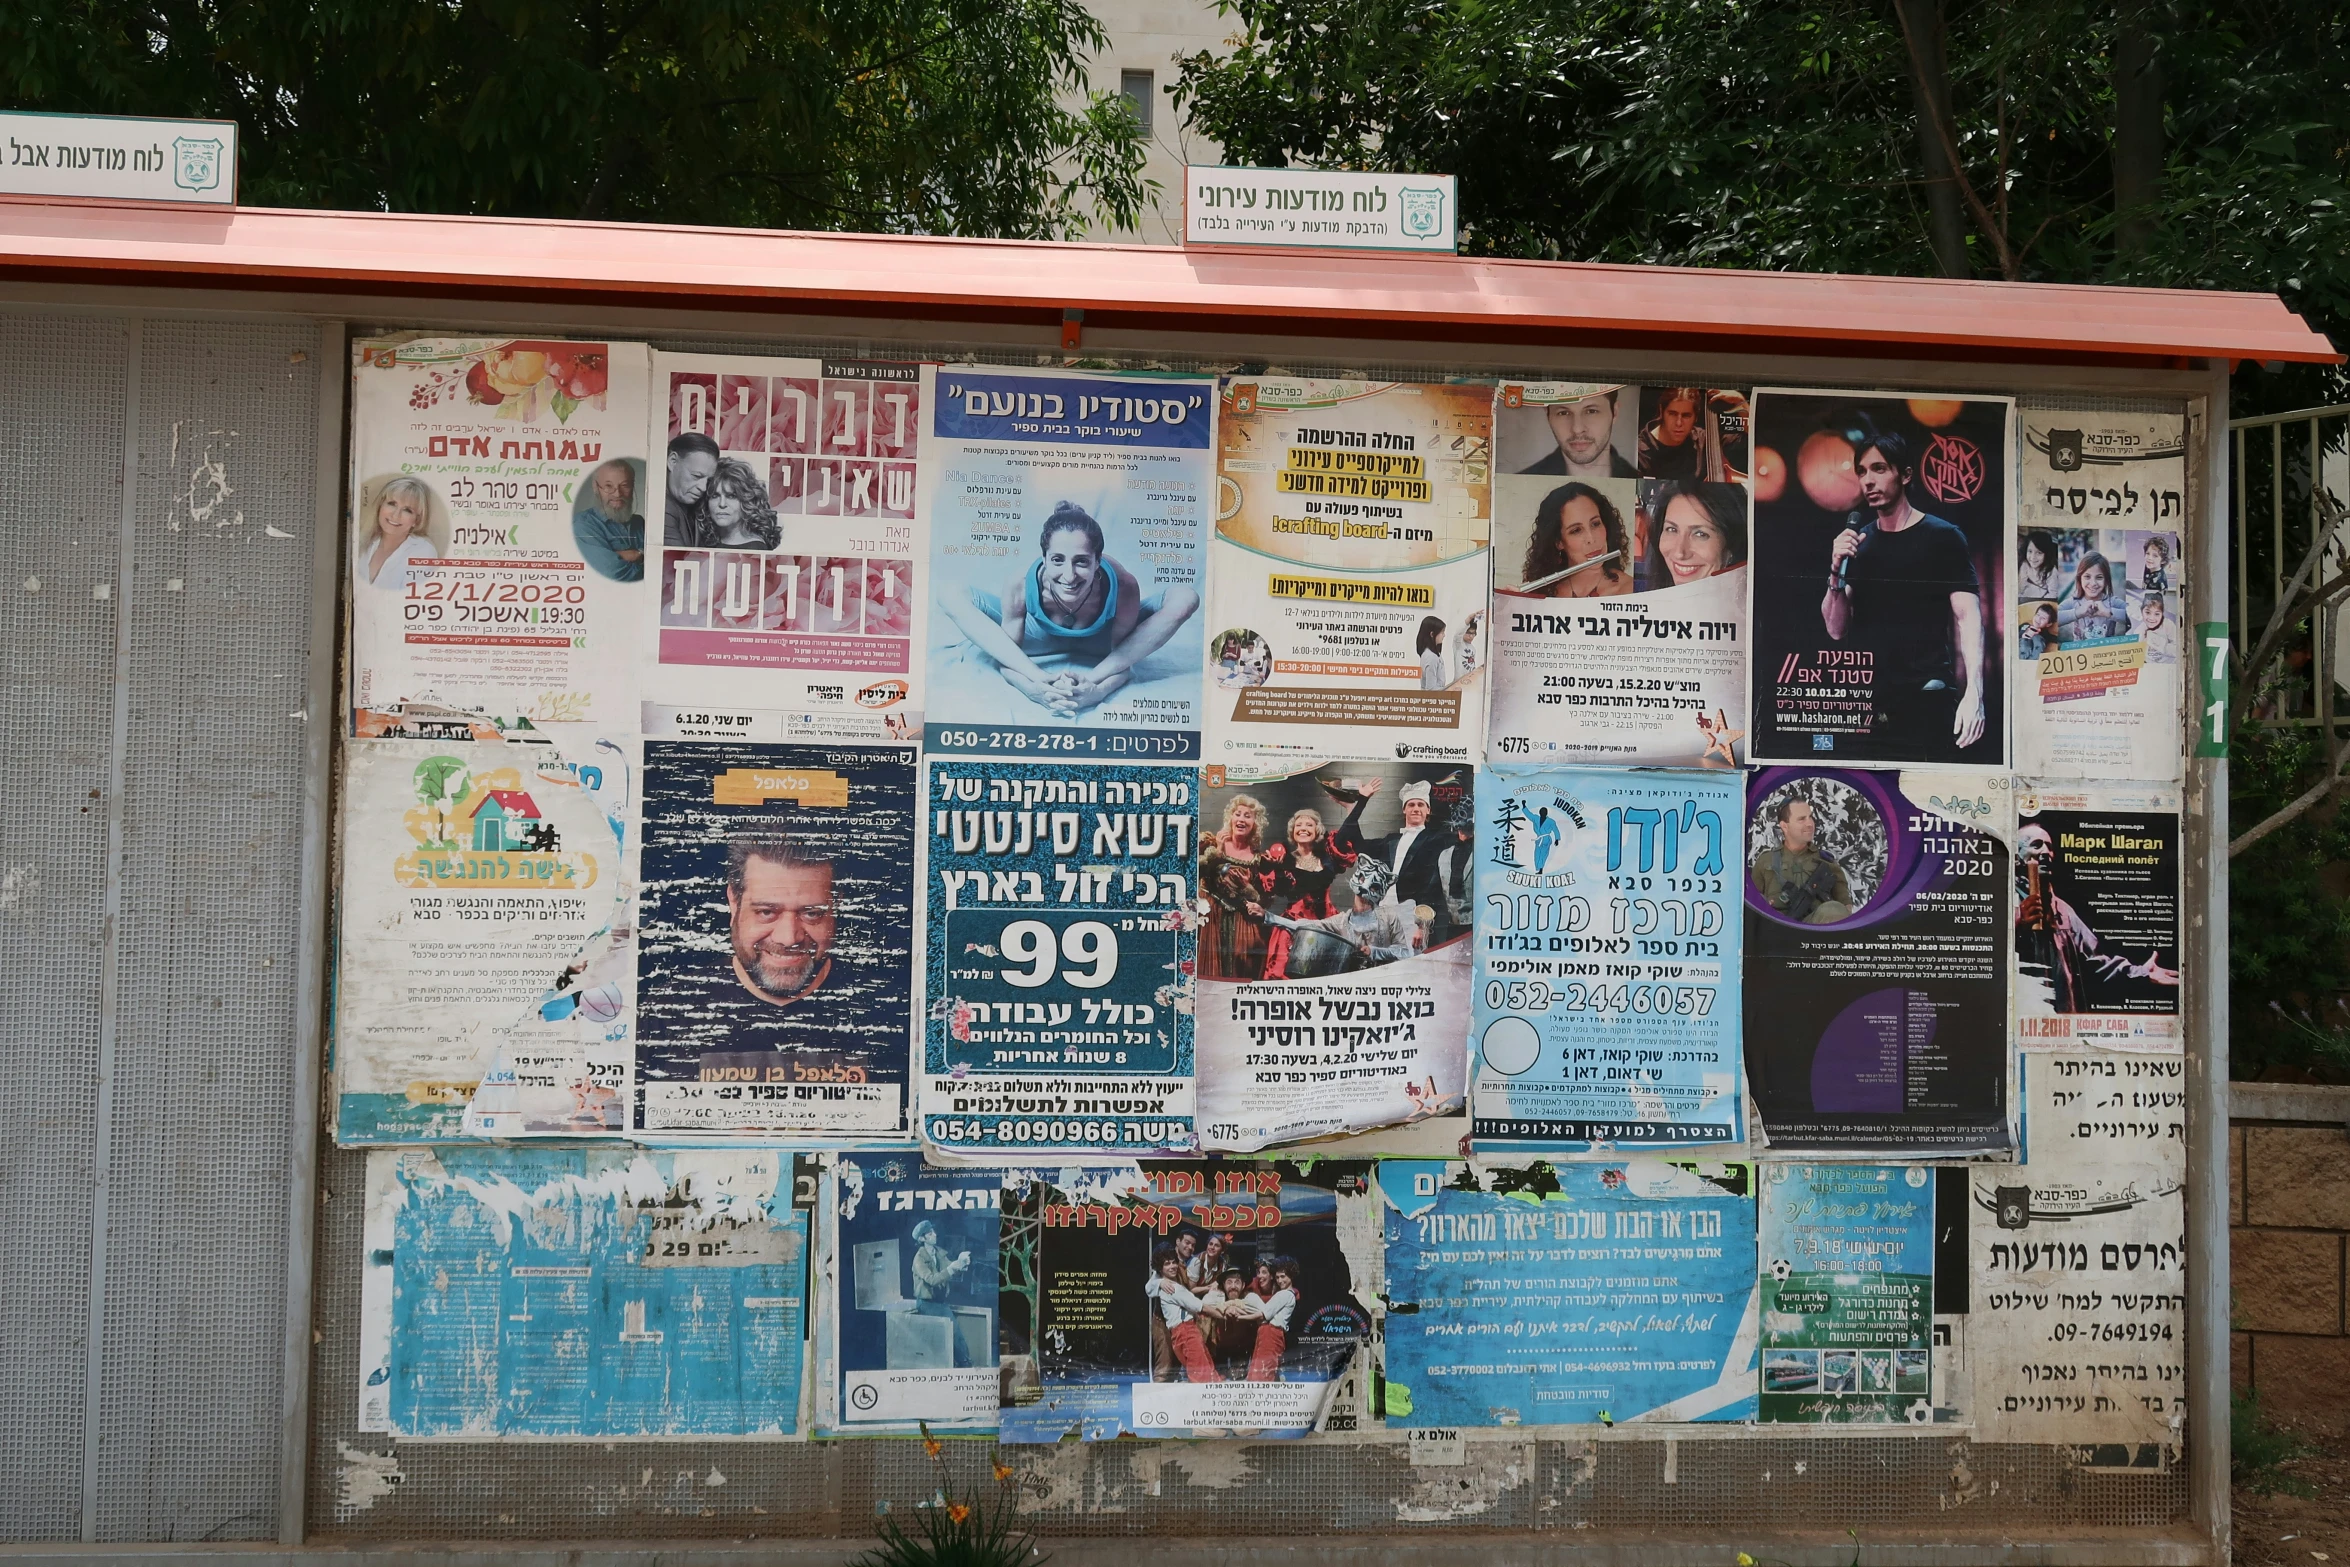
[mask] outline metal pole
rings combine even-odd
[[[314,373],[317,379],[311,595],[304,719],[299,968],[296,977],[290,1117],[287,1139],[287,1255],[279,1449],[279,1544],[298,1547],[304,1540],[309,1451],[309,1409],[318,1158],[327,986],[330,851],[334,799],[332,766],[342,713],[337,677],[343,520],[344,408],[349,379],[344,326],[330,321],[318,328]]]
[[[2247,443],[2244,430],[2231,431],[2235,496],[2235,510],[2233,521],[2235,544],[2234,563],[2236,615],[2233,629],[2237,652],[2244,652],[2249,631],[2248,510],[2246,460]]]
[[[81,1540],[89,1544],[98,1541],[99,1475],[103,1428],[111,1184],[121,987],[121,932],[130,697],[129,670],[138,505],[143,329],[142,319],[134,315],[128,323],[118,527],[118,564],[114,589],[115,627],[113,708],[106,791],[107,839],[95,1094],[89,1303],[85,1328]]]
[[[2211,1541],[2214,1561],[2225,1561],[2231,1520],[2229,1481],[2229,1235],[2226,1163],[2228,1079],[2229,811],[2227,761],[2195,757],[2199,681],[2189,679],[2180,740],[2187,754],[2184,831],[2185,1051],[2188,1086],[2187,1149],[2188,1459],[2192,1516]],[[2190,405],[2190,428],[2191,498],[2187,553],[2194,563],[2187,586],[2195,607],[2189,625],[2226,613],[2227,531],[2215,524],[2225,514],[2228,482],[2224,418],[2230,387],[2221,368],[2204,397]]]

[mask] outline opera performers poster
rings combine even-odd
[[[573,761],[551,744],[353,741],[345,751],[334,1057],[337,1141],[346,1146],[493,1137],[619,1134],[630,1058],[631,882],[623,846],[599,792],[626,787],[618,769]]]
[[[1263,379],[1226,382],[1221,422],[1209,659],[1212,680],[1209,760],[1255,773],[1282,771],[1328,756],[1474,762],[1484,757],[1486,666],[1490,652],[1491,390],[1489,386]]]
[[[1216,390],[1214,378],[952,365],[938,372],[922,469],[924,513],[931,525],[927,752],[1117,761],[1197,759],[1202,718],[1203,638]]]
[[[636,1131],[643,1136],[825,1141],[906,1134],[916,764],[912,749],[655,742],[645,743]]]
[[[820,1384],[816,1425],[829,1435],[909,1432],[918,1428],[984,1430],[996,1425],[1000,1380],[999,1328],[1004,1318],[998,1251],[1006,1172],[994,1169],[933,1167],[911,1152],[834,1156],[820,1206],[824,1230],[817,1295]]]
[[[358,1430],[402,1437],[608,1439],[651,1437],[787,1437],[801,1431],[813,1170],[774,1150],[632,1151],[538,1147],[378,1150],[367,1163]]]
[[[1006,1396],[998,1438],[1003,1441],[1050,1443],[1072,1434],[1091,1441],[1123,1436],[1293,1438],[1318,1430],[1359,1428],[1362,1412],[1346,1398],[1364,1379],[1347,1375],[1372,1344],[1379,1257],[1378,1224],[1367,1162],[1150,1162],[1121,1172],[1073,1172],[1029,1183],[1006,1215],[1005,1308],[1027,1316],[1006,1322]]]
[[[648,351],[642,344],[532,340],[421,338],[354,342],[352,371],[350,703],[355,736],[488,740],[517,723],[586,722],[625,732],[635,727],[634,645],[643,583]]]
[[[2014,1009],[2016,1040],[2027,1049],[2086,1045],[2170,1051],[2180,1049],[2181,942],[2179,794],[2171,785],[2020,783],[2017,799]]]
[[[1325,765],[1297,774],[1257,777],[1212,764],[1202,805],[1199,881],[1200,1122],[1206,1149],[1241,1151],[1460,1114],[1466,1103],[1465,1043],[1476,897],[1474,775],[1469,765],[1392,762]]]
[[[1645,763],[1733,768],[1743,759],[1748,719],[1749,402],[1739,389],[1511,382],[1498,388],[1494,409],[1493,604],[1489,754],[1495,761]]]
[[[2006,774],[1764,768],[1750,777],[1747,814],[1745,1032],[1750,1092],[1774,1152],[1944,1157],[2009,1149],[2007,1037],[2008,892],[2013,803]]]
[[[916,481],[932,371],[924,365],[658,353],[653,364],[660,525],[644,543],[648,591],[642,615],[644,726],[648,737],[913,743],[924,705],[916,655],[924,629],[928,564]]]
[[[2186,476],[2184,417],[2179,414],[2028,408],[2022,412],[2020,526],[2014,558],[2015,755],[2018,771],[2049,777],[2177,780],[2183,659],[2194,658],[2193,634],[2180,623],[2188,608],[2184,537]]]
[[[1756,1209],[1751,1165],[1634,1160],[1483,1169],[1455,1162],[1392,1159],[1377,1166],[1385,1223],[1385,1418],[1391,1427],[1434,1427],[1748,1421],[1755,1417],[1759,1294],[1755,1277]]]
[[[1762,1421],[1831,1424],[1932,1423],[1931,1370],[1935,1208],[1934,1170],[1920,1165],[1769,1163],[1761,1167]]]
[[[1185,767],[933,760],[916,820],[924,838],[925,895],[920,1130],[926,1149],[945,1158],[1003,1160],[1033,1154],[1114,1159],[1195,1150],[1191,912],[1199,774]]]
[[[1475,939],[1473,1136],[1479,1153],[1547,1152],[1610,1145],[1677,1146],[1734,1143],[1743,1140],[1739,1020],[1744,923],[1739,901],[1743,787],[1736,775],[1554,769],[1488,772],[1478,819],[1478,925]]]
[[[2005,398],[1934,398],[1764,389],[1755,396],[1752,757],[1757,762],[2001,767],[2007,762],[2008,562],[2014,521],[2013,401]]]

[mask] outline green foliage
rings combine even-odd
[[[1540,0],[1225,0],[1245,39],[1231,59],[1186,61],[1177,96],[1235,162],[1424,170],[1460,176],[1465,248],[1497,255],[1877,274],[1935,274],[1910,57],[1893,7],[1874,0],[1603,0],[1571,7]],[[2001,276],[1994,230],[2024,279],[2276,290],[2328,330],[2350,323],[2350,11],[2315,0],[2254,0],[2227,6],[1945,1],[1944,48],[1960,165],[1992,221],[1971,220],[1968,246],[1977,275]],[[2115,239],[2112,54],[2125,22],[2156,35],[2165,85],[2165,175],[2150,241],[2128,250]],[[2340,378],[2323,371],[2241,379],[2244,400],[2278,408],[2325,400]]]
[[[2292,1433],[2275,1426],[2260,1410],[2255,1390],[2247,1389],[2231,1396],[2231,1479],[2236,1487],[2262,1495],[2280,1492],[2306,1497],[2316,1494],[2313,1485],[2283,1472],[2283,1465],[2316,1451]]]
[[[1107,38],[1078,0],[305,0],[0,0],[0,100],[20,109],[203,116],[238,120],[244,132],[241,198],[252,204],[1025,237],[1062,237],[1084,226],[1090,209],[1113,227],[1131,226],[1144,197],[1142,132],[1122,99],[1101,94],[1073,113],[1055,95],[1084,84],[1083,63]]]
[[[2339,812],[2321,808],[2280,829],[2237,856],[2230,866],[2231,1072],[2237,1079],[2255,1079],[2274,1068],[2305,1069],[2335,1081],[2350,1081],[2350,1011],[2338,994],[2350,986],[2350,904],[2329,881],[2329,867],[2350,858],[2350,825]],[[2229,767],[2231,824],[2238,832],[2283,806],[2315,778],[2324,759],[2314,730],[2244,725],[2234,739]]]
[[[911,1510],[912,1528],[905,1527],[897,1510],[885,1510],[879,1518],[880,1545],[853,1559],[848,1567],[1040,1567],[1051,1558],[1038,1550],[1030,1533],[1018,1526],[1015,1472],[998,1459],[993,1465],[995,1492],[959,1493],[946,1459],[945,1445],[922,1425],[924,1450],[940,1472],[940,1486],[931,1499]]]

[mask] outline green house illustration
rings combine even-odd
[[[536,804],[526,792],[498,789],[490,792],[474,814],[472,847],[477,851],[498,853],[517,852],[537,848],[542,837],[551,836]]]

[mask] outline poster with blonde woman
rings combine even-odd
[[[353,344],[349,622],[352,724],[359,737],[486,736],[564,722],[635,728],[632,644],[643,577],[647,350],[643,345],[545,340],[417,338],[365,340]]]
[[[1211,1151],[1242,1152],[1464,1113],[1476,811],[1471,768],[1463,764],[1326,764],[1295,774],[1244,774],[1215,764],[1206,769],[1199,843],[1196,1026],[1201,1144]]]
[[[1491,616],[1492,678],[1487,754],[1494,763],[1604,762],[1733,768],[1743,761],[1747,719],[1748,401],[1735,389],[1532,383],[1502,385],[1494,402],[1494,598]]]

